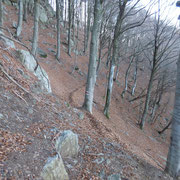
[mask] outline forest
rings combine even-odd
[[[92,137],[111,140],[129,146],[125,151],[135,154],[142,159],[161,170],[161,173],[167,173],[176,180],[180,177],[180,79],[179,35],[178,17],[172,17],[170,9],[179,9],[180,1],[153,0],[144,2],[140,0],[40,0],[0,0],[0,47],[1,53],[0,68],[2,96],[0,118],[2,127],[1,134],[6,130],[9,123],[5,123],[3,119],[7,107],[13,110],[12,103],[3,104],[4,92],[9,91],[26,104],[22,107],[17,106],[25,112],[24,108],[28,109],[27,118],[33,118],[35,112],[41,116],[42,123],[27,125],[28,132],[34,133],[33,127],[44,137],[46,127],[50,132],[55,125],[57,130],[50,141],[45,138],[46,143],[50,145],[57,137],[55,148],[57,152],[58,147],[61,152],[56,154],[63,159],[66,168],[68,168],[65,152],[68,148],[61,149],[57,139],[62,130],[72,129],[80,136],[80,144]],[[81,145],[75,151],[79,151],[77,172],[73,174],[70,169],[62,176],[48,169],[44,170],[43,179],[97,179],[121,179],[119,174],[111,175],[108,168],[103,172],[108,175],[97,175],[93,167],[88,167],[88,161],[80,160],[86,151]],[[79,119],[78,123],[70,122],[67,126],[66,121],[55,123],[57,114],[61,114],[64,119],[71,119],[70,111],[76,113]],[[22,65],[37,77],[42,84],[36,84],[32,76],[28,74],[29,78],[25,77],[21,67],[15,59],[20,59]],[[0,139],[0,161],[7,151],[5,144],[6,140]],[[120,173],[123,179],[151,179],[150,175],[133,178],[133,176]],[[27,179],[27,173],[21,176],[14,174],[8,176],[14,179]],[[39,169],[32,170],[36,174],[29,179],[36,179],[38,172],[42,170],[42,160]],[[32,98],[39,102],[32,106],[32,115],[29,110]],[[98,139],[96,148],[100,153],[102,140]],[[63,108],[54,102],[58,99],[64,102]],[[1,166],[8,167],[12,160],[10,159]],[[42,89],[40,93],[33,91],[31,87]],[[53,116],[54,120],[45,122],[45,118]],[[13,150],[12,146],[5,159],[7,160]],[[159,156],[154,154],[163,151],[163,159]],[[8,177],[1,174],[2,179]],[[26,58],[32,58],[27,63]],[[11,125],[11,130],[17,125]],[[161,178],[163,179],[167,176],[163,174]],[[75,142],[72,149],[78,144]],[[18,70],[23,77],[18,75]],[[90,133],[88,137],[82,137]],[[159,179],[154,175],[153,179]],[[60,165],[53,165],[59,168]],[[10,60],[6,60],[10,55]],[[20,130],[15,130],[20,134]],[[12,83],[8,85],[7,81]]]

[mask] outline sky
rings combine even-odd
[[[178,20],[178,16],[180,15],[180,7],[176,7],[176,4],[177,0],[160,0],[161,14],[162,19],[168,18],[167,19],[172,22],[171,23],[172,25],[176,25],[180,27],[180,20]],[[154,4],[151,10],[152,14],[153,13],[157,12],[158,8],[158,0],[140,0],[140,2],[142,5],[146,5],[150,3],[148,2],[155,2],[155,6]],[[53,4],[55,9],[55,0],[54,0]],[[133,0],[134,2],[138,0]]]
[[[176,7],[176,4],[177,0],[176,1],[174,0],[160,0],[160,11],[162,19],[163,19],[167,18],[170,22],[171,20],[171,24],[180,26],[179,25],[180,20],[178,20],[178,16],[180,15],[180,7]],[[158,0],[155,0],[156,4],[153,7],[151,11],[153,13],[157,12],[158,8]],[[141,3],[144,5],[148,4],[150,1],[152,2],[153,0],[141,0]]]

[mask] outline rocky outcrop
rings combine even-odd
[[[7,38],[3,36],[4,34],[1,30],[0,33],[0,40],[2,40],[6,47],[9,48],[14,48],[15,50],[15,47],[14,42]],[[1,35],[2,35],[2,36],[1,37]]]
[[[27,51],[23,50],[19,50],[17,51],[19,58],[19,60],[25,67],[26,68],[30,71],[37,77],[40,82],[40,84],[42,91],[47,91],[45,92],[51,93],[52,91],[51,92],[51,87],[49,79],[47,74],[43,68],[39,66],[37,68],[37,63],[33,56]]]
[[[72,131],[68,130],[67,130],[62,133],[62,134],[56,141],[55,147],[57,152],[64,158],[65,157],[73,157],[77,156],[79,151],[78,138],[77,134],[74,134]]]
[[[41,175],[44,180],[69,180],[69,178],[65,168],[64,165],[63,161],[60,155],[58,155],[52,158],[48,158],[47,162],[44,167],[42,172]]]
[[[39,13],[40,11],[39,16],[39,20],[43,23],[47,23],[48,21],[47,12],[42,5],[39,5]]]

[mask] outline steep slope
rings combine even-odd
[[[0,128],[1,134],[0,147],[1,157],[0,167],[1,179],[40,179],[40,173],[48,157],[54,155],[54,141],[61,132],[66,129],[70,129],[79,135],[80,145],[80,151],[79,155],[75,160],[69,159],[65,159],[65,163],[67,171],[71,179],[106,179],[109,175],[117,173],[121,174],[122,179],[171,179],[160,171],[164,168],[168,144],[162,141],[155,132],[148,126],[143,133],[136,125],[138,119],[137,114],[132,105],[120,97],[121,88],[115,84],[113,99],[111,109],[111,117],[108,121],[102,113],[104,102],[106,75],[107,70],[103,67],[96,86],[93,116],[85,112],[81,108],[83,101],[87,70],[88,56],[78,56],[78,64],[79,70],[71,74],[74,58],[74,53],[71,58],[67,55],[66,32],[63,31],[62,39],[61,58],[60,64],[55,59],[56,31],[54,27],[55,21],[53,21],[49,24],[40,26],[40,30],[39,47],[48,54],[47,58],[38,57],[40,65],[47,71],[51,84],[53,93],[49,95],[39,94],[36,85],[37,79],[22,66],[16,59],[13,49],[7,49],[2,42],[1,45],[0,62],[3,68],[0,72],[0,108]],[[29,47],[32,34],[33,18],[30,16],[27,23],[23,23],[23,31],[21,41]],[[5,27],[13,33],[12,22],[17,21],[17,17],[15,8],[11,6],[7,6],[5,10],[11,12],[6,15]],[[26,92],[6,76],[5,72],[14,79],[19,85],[25,88],[29,93]],[[16,48],[25,49],[20,45],[15,42]],[[80,118],[80,114],[84,114],[84,119]]]

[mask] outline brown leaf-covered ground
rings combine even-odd
[[[87,71],[88,60],[88,56],[78,56],[78,70],[71,74],[73,68],[75,56],[69,57],[67,53],[66,32],[62,27],[62,35],[61,58],[60,63],[58,63],[52,50],[56,51],[55,47],[56,43],[56,29],[52,26],[55,20],[51,20],[47,26],[40,25],[39,43],[39,47],[48,54],[48,58],[37,57],[41,65],[47,72],[49,76],[53,92],[51,95],[35,93],[37,88],[37,79],[30,73],[17,61],[17,57],[13,49],[6,49],[1,40],[0,57],[0,62],[4,70],[19,84],[26,89],[29,93],[25,92],[14,83],[0,70],[0,173],[1,179],[40,179],[40,173],[48,157],[54,156],[56,153],[54,149],[54,141],[60,135],[63,130],[69,129],[78,134],[79,138],[80,151],[78,157],[74,159],[64,159],[65,165],[70,179],[106,179],[108,175],[120,172],[122,179],[135,180],[145,180],[172,179],[163,172],[165,165],[169,142],[169,130],[166,134],[165,141],[157,132],[157,127],[153,127],[147,124],[144,131],[140,130],[137,125],[139,118],[138,111],[135,104],[129,103],[126,98],[121,99],[122,86],[115,82],[114,86],[109,120],[103,114],[103,110],[106,82],[106,75],[108,70],[102,65],[95,89],[95,94],[93,110],[93,114],[91,115],[84,111],[81,107],[83,103]],[[4,33],[10,37],[10,33],[16,32],[12,27],[12,22],[17,20],[17,10],[11,6],[5,6],[5,18],[4,27],[10,31]],[[30,41],[32,36],[33,18],[29,15],[27,23],[23,22],[23,31],[20,40],[30,48]],[[17,49],[26,49],[19,44],[15,43]],[[79,50],[82,49],[83,41],[80,37]],[[79,118],[79,113],[84,113],[85,116],[83,120]],[[118,79],[122,82],[123,76]]]

